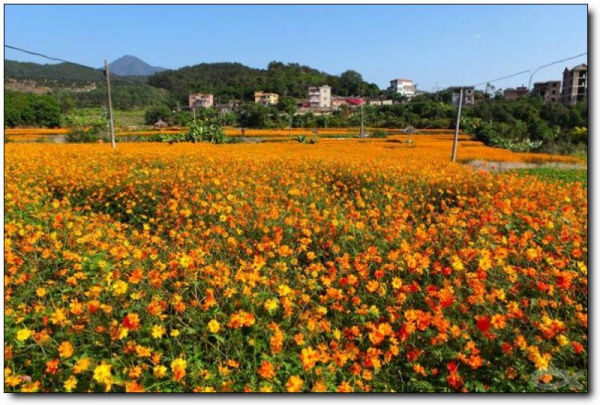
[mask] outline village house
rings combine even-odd
[[[332,104],[331,91],[331,87],[327,85],[316,87],[309,87],[308,92],[309,100],[308,100],[310,108],[331,108]]]
[[[254,95],[255,101],[255,103],[261,104],[266,106],[270,106],[278,104],[279,100],[279,95],[275,93],[266,93],[262,91],[255,91]]]
[[[212,107],[213,105],[213,94],[204,94],[196,93],[194,94],[190,94],[188,99],[189,103],[188,106],[192,109]]]
[[[415,96],[416,86],[411,79],[395,79],[390,81],[390,85],[388,88],[388,93],[395,94],[406,97],[408,100]]]
[[[475,102],[475,91],[474,86],[468,86],[466,87],[462,87],[463,91],[463,100],[462,105],[464,106],[469,105],[473,105]],[[452,104],[455,108],[459,106],[461,87],[452,87]]]
[[[515,100],[524,96],[528,94],[528,90],[526,86],[522,86],[515,88],[517,89],[511,88],[505,89],[503,93],[505,101],[506,100]]]
[[[560,103],[560,91],[561,81],[549,81],[547,82],[538,82],[534,83],[533,88],[530,93],[530,97],[542,97],[545,102],[556,103]]]

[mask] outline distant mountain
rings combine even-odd
[[[108,64],[111,73],[122,76],[149,76],[155,73],[165,71],[167,69],[150,65],[138,58],[130,55],[126,55]]]

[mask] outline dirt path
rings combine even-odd
[[[465,163],[465,165],[469,166],[476,170],[481,170],[493,172],[501,172],[509,170],[518,169],[543,168],[548,167],[568,170],[571,169],[585,169],[588,167],[583,164],[554,162],[540,163],[512,162],[491,161],[476,160]]]

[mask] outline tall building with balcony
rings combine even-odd
[[[331,87],[327,85],[317,87],[309,87],[308,90],[309,106],[312,108],[330,108],[332,99],[331,96]]]
[[[395,79],[390,81],[390,85],[387,89],[389,93],[404,96],[409,99],[414,97],[416,89],[416,85],[414,85],[413,81],[409,79]]]
[[[586,64],[581,64],[570,70],[566,68],[563,73],[561,101],[563,105],[572,105],[582,101],[587,101],[587,73],[588,69]]]
[[[213,107],[213,94],[204,94],[196,93],[194,94],[190,94],[188,99],[189,105],[188,105],[190,109]]]
[[[279,99],[279,95],[275,93],[266,93],[262,91],[255,91],[254,95],[255,101],[255,103],[261,104],[266,106],[279,104],[278,103]]]
[[[545,102],[554,103],[559,103],[561,98],[560,87],[562,82],[558,81],[550,81],[546,82],[538,82],[534,83],[533,88],[530,93],[530,97],[542,97]]]

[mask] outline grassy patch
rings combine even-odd
[[[548,167],[546,168],[516,169],[511,171],[519,174],[520,175],[532,175],[540,177],[540,179],[552,182],[570,183],[575,182],[581,182],[587,188],[587,177],[588,173],[586,169],[581,170],[573,169],[561,169]]]

